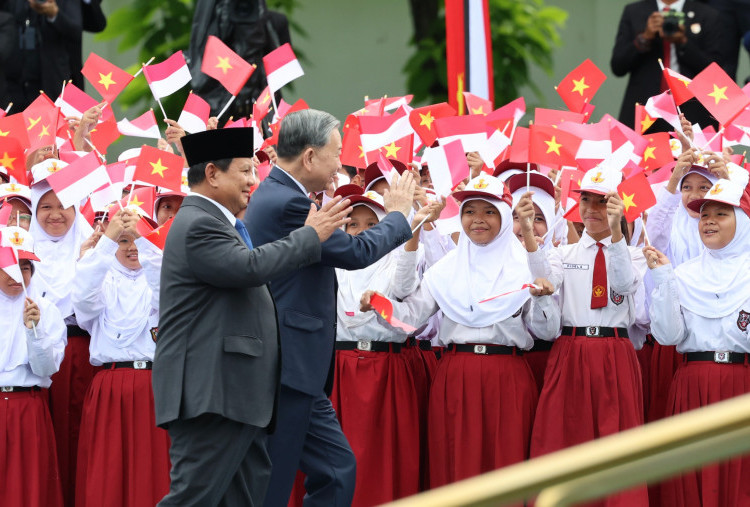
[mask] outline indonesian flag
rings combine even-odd
[[[63,115],[71,117],[82,118],[84,113],[88,110],[98,105],[97,101],[73,84],[67,84],[62,94],[55,100],[55,105],[60,108]]]
[[[556,90],[570,111],[583,113],[585,105],[591,101],[601,85],[606,79],[606,75],[592,62],[588,58],[585,61],[569,73],[560,83],[556,88]]]
[[[29,137],[26,128],[26,120],[23,113],[17,113],[0,119],[0,140],[15,139],[18,141],[22,148],[29,148]]]
[[[511,125],[506,124],[494,130],[479,149],[478,152],[485,165],[489,167],[496,167],[502,160],[502,156],[511,144],[510,132],[513,128],[507,128]]]
[[[464,99],[468,114],[488,115],[492,111],[493,106],[491,101],[475,95],[469,92],[465,91],[463,93]]]
[[[192,78],[187,64],[182,51],[178,51],[164,61],[158,64],[150,65],[143,67],[143,73],[154,96],[157,100],[163,97],[168,96],[175,92],[190,82]]]
[[[127,136],[158,139],[161,137],[160,133],[153,110],[150,109],[137,118],[131,121],[124,119],[117,123],[120,133]]]
[[[12,279],[18,283],[22,283],[22,276],[20,266],[13,248],[9,246],[0,246],[0,268],[8,274]],[[1,236],[3,231],[0,231]]]
[[[24,185],[29,185],[28,177],[25,164],[25,157],[24,150],[18,140],[12,137],[0,137],[0,165],[6,169],[11,180]]]
[[[623,181],[618,185],[617,189],[625,208],[624,216],[628,222],[632,222],[644,212],[656,204],[657,200],[648,181],[643,171]]]
[[[653,124],[656,120],[656,118],[651,117],[646,110],[644,105],[639,104],[635,104],[635,123],[636,128],[640,125],[639,133],[642,134],[646,132]]]
[[[304,75],[303,71],[289,43],[285,43],[263,57],[263,62],[267,77],[268,88],[273,93],[280,89],[289,82]]]
[[[247,62],[219,39],[211,34],[207,40],[201,66],[201,71],[217,80],[232,96],[237,96],[255,69],[255,67]]]
[[[446,144],[427,150],[427,161],[429,168],[431,179],[436,193],[443,196],[448,196],[459,183],[470,175],[470,171],[463,146],[460,140],[456,140]]]
[[[561,205],[564,209],[568,209],[577,202],[580,196],[581,195],[571,191],[580,189],[582,180],[585,174],[586,173],[575,168],[566,167],[561,170],[559,178],[561,190],[561,197],[560,201]]]
[[[691,80],[688,88],[708,111],[723,125],[730,123],[750,102],[750,97],[744,94],[742,90],[724,71],[717,63],[713,62]]]
[[[668,91],[649,98],[645,106],[645,110],[651,118],[662,118],[675,128],[678,132],[682,132],[679,116],[673,98]]]
[[[449,102],[462,116],[466,111],[463,92],[467,91],[492,103],[494,99],[494,88],[492,54],[488,0],[446,0],[445,5],[446,35],[446,50]]]
[[[133,76],[98,55],[91,53],[82,68],[81,72],[106,101],[111,104],[117,96],[134,78]]]
[[[414,132],[418,135],[425,146],[431,146],[437,138],[437,134],[434,125],[435,119],[456,116],[456,110],[446,102],[439,103],[411,110],[409,114],[409,120]]]
[[[548,126],[532,125],[530,128],[528,161],[533,163],[562,166],[564,165],[575,166],[576,164],[575,156],[581,143],[580,138],[563,130]]]
[[[188,97],[179,118],[177,123],[189,133],[193,133],[202,132],[207,130],[207,123],[210,116],[210,105],[203,99],[197,95],[191,92]]]
[[[95,210],[104,209],[108,204],[122,199],[122,192],[126,185],[132,182],[134,166],[128,167],[126,160],[107,165],[107,171],[109,178],[109,182],[92,193],[90,199],[91,206]]]
[[[143,145],[135,167],[134,179],[140,181],[175,191],[179,191],[181,187],[182,171],[184,163],[184,159],[179,156],[147,145]]]
[[[477,152],[482,149],[488,137],[488,131],[490,130],[487,126],[485,117],[481,115],[469,115],[465,116],[460,116],[443,118],[436,120],[435,126],[439,143],[443,145],[451,142],[460,139],[466,152]]]
[[[0,228],[6,227],[9,220],[12,209],[12,205],[8,202],[6,197],[0,204]]]
[[[610,131],[607,124],[601,122],[594,124],[577,124],[569,122],[565,122],[560,125],[559,129],[563,131],[568,132],[580,138],[581,142],[575,157],[578,161],[580,166],[582,162],[587,167],[581,167],[586,170],[590,169],[598,162],[606,158],[612,154],[612,143],[610,137]]]
[[[584,123],[585,119],[584,114],[570,111],[563,111],[541,108],[536,108],[535,110],[534,125],[541,126],[551,126],[558,127],[564,122],[570,122],[580,124]]]
[[[399,328],[408,334],[412,333],[417,329],[393,317],[393,306],[390,300],[377,294],[373,294],[370,300],[370,304],[377,313],[388,323],[395,328]]]
[[[678,107],[695,96],[689,89],[688,86],[692,80],[678,73],[670,68],[665,68],[663,71],[664,78],[670,89],[674,98],[674,101]]]
[[[297,111],[304,110],[309,108],[308,104],[302,99],[298,99],[295,103],[291,105],[287,103],[282,99],[281,99],[278,105],[278,110],[274,117],[274,123],[279,121],[287,115]]]
[[[383,146],[387,145],[413,133],[409,120],[409,116],[405,109],[401,107],[396,112],[389,116],[358,116],[361,145],[366,152],[376,150]]]
[[[271,97],[271,93],[268,86],[260,93],[257,99],[253,105],[253,117],[257,122],[261,122],[269,112],[270,106],[272,102]]]
[[[410,103],[414,96],[410,94],[405,96],[395,97],[385,97],[381,99],[374,99],[365,101],[365,105],[366,109],[371,103],[379,102],[379,107],[382,107],[382,111],[393,111],[397,109],[402,106],[406,106]]]
[[[109,146],[121,136],[117,123],[113,120],[99,122],[91,132],[91,142],[100,153],[106,154]]]
[[[109,183],[106,167],[102,165],[97,155],[93,152],[48,175],[46,179],[56,194],[64,208],[78,204],[92,192]]]

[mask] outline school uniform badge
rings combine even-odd
[[[750,313],[740,310],[737,321],[738,328],[742,331],[746,331],[750,322]]]
[[[620,305],[624,300],[624,296],[615,292],[613,289],[610,289],[610,298],[612,302],[616,305]]]

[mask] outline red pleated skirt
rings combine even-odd
[[[153,506],[168,493],[170,481],[169,440],[167,432],[155,425],[154,404],[150,370],[134,370],[127,367],[113,370],[102,370],[95,376],[85,400],[80,436],[76,491],[76,507],[134,507]]]
[[[694,471],[662,484],[662,505],[673,507],[690,506],[715,507],[727,507],[750,506],[750,457],[746,456]],[[711,362],[697,361],[683,364],[678,368],[668,396],[667,409],[669,415],[678,414],[750,392],[750,367],[742,364],[719,364]]]
[[[534,347],[530,350],[524,352],[524,356],[530,367],[539,391],[542,389],[544,381],[544,377],[551,349],[552,343],[541,340],[535,340]]]
[[[54,436],[47,400],[47,391],[0,393],[0,506],[44,507],[62,507],[63,503]]]
[[[529,444],[538,394],[534,378],[524,357],[512,355],[477,355],[470,353],[445,352],[441,359],[431,388],[429,408],[430,431],[429,438],[430,486],[436,487],[523,461],[529,457]]]
[[[647,422],[658,420],[667,416],[667,401],[672,383],[675,373],[682,362],[682,354],[678,353],[675,346],[665,346],[654,342],[650,368],[649,382],[650,380],[649,399],[647,400],[648,412],[645,418]]]
[[[642,380],[643,397],[644,405],[644,421],[648,421],[649,408],[649,404],[651,400],[651,366],[654,347],[654,343],[652,339],[650,340],[647,338],[641,349],[636,351],[636,355],[640,368]]]
[[[640,367],[632,343],[626,338],[593,338],[562,336],[555,341],[551,352],[534,423],[531,447],[531,456],[536,457],[628,429],[643,424],[644,416]],[[633,490],[613,496],[595,505],[630,507],[648,505],[646,487],[639,487]]]
[[[87,391],[98,368],[91,365],[89,361],[89,350],[90,336],[69,336],[62,363],[58,372],[51,377],[52,384],[49,390],[49,403],[57,448],[57,453],[64,500],[66,506],[73,507],[75,499],[75,490],[76,464],[81,413]]]
[[[335,378],[331,399],[345,435],[351,446],[357,460],[357,478],[352,506],[363,507],[383,504],[399,498],[415,494],[419,491],[420,479],[420,432],[417,394],[414,377],[407,359],[402,353],[388,352],[368,352],[356,350],[341,350],[336,352]]]

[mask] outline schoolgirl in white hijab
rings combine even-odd
[[[550,297],[552,284],[542,279],[535,280],[541,290],[522,288],[533,281],[526,263],[525,251],[513,233],[510,195],[500,179],[482,174],[468,183],[463,191],[453,194],[461,203],[460,212],[462,227],[457,247],[427,270],[417,292],[400,302],[393,301],[393,316],[417,328],[439,309],[444,313],[437,341],[448,349],[439,363],[431,388],[429,406],[430,431],[441,437],[429,440],[430,484],[435,487],[527,459],[532,420],[538,394],[535,382],[523,355],[534,343],[528,328],[537,336],[552,340],[559,330],[559,309]],[[372,290],[362,296],[362,309],[368,309]]]
[[[674,268],[666,255],[651,246],[644,249],[655,284],[650,310],[652,328],[656,339],[667,345],[675,345],[684,356],[684,361],[677,370],[667,401],[668,414],[673,415],[750,392],[750,325],[750,189],[721,178],[713,185],[704,198],[690,203],[688,207],[700,213],[698,231],[705,247],[698,256]],[[706,506],[741,505],[750,497],[750,458],[745,457],[709,467],[666,483],[661,490],[664,505],[691,505],[697,502]]]
[[[51,384],[51,375],[57,371],[62,361],[66,340],[65,324],[56,307],[48,301],[33,296],[33,300],[24,296],[24,286],[33,295],[34,282],[32,261],[39,261],[34,253],[32,236],[24,229],[12,226],[0,229],[2,247],[11,247],[17,250],[23,284],[0,269],[0,385],[2,389],[2,409],[0,413],[0,458],[3,464],[0,480],[2,484],[0,497],[4,505],[19,505],[39,507],[63,505],[56,454],[54,433],[48,407],[46,390]]]

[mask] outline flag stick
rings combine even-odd
[[[527,193],[530,192],[530,162],[527,162],[526,179],[527,187],[526,191]]]
[[[701,146],[700,151],[703,151],[710,147],[710,144],[719,136],[723,133],[725,127],[721,127],[719,131],[702,147]]]
[[[5,113],[8,114],[13,105],[13,101],[12,103],[11,101],[5,109]]]
[[[134,182],[135,181],[131,182],[131,186],[130,191],[128,195],[128,199],[126,203],[126,206],[129,206],[131,202],[131,200],[134,190]]]
[[[217,120],[223,115],[236,98],[237,97],[233,95],[217,116]],[[274,101],[274,105],[275,107],[275,103]]]
[[[643,229],[645,244],[646,246],[650,246],[651,244],[647,231],[646,222],[645,212],[641,212],[641,216],[643,224]]]
[[[677,105],[673,94],[670,93],[671,98],[672,97],[676,110],[678,113],[678,115],[682,114],[680,107]],[[659,58],[658,61],[659,64],[663,75],[665,68],[663,64],[662,59]],[[667,86],[670,90],[671,93],[671,87],[669,87],[669,83],[667,81]]]
[[[145,63],[143,63],[141,69],[139,69],[133,77],[135,78],[136,77],[142,72],[144,67],[149,65],[155,58],[156,57],[152,57]]]
[[[157,102],[163,115],[165,120],[168,119],[162,104],[159,98],[156,98],[156,102]]]
[[[543,241],[549,233],[553,231],[562,220],[565,219],[564,214],[559,216],[555,221],[552,226],[548,228],[548,230],[541,238]]]
[[[62,97],[64,93],[64,92],[67,82],[68,81],[64,80],[63,81],[62,87],[60,95]]]
[[[557,173],[555,179],[553,183],[553,186],[557,186],[561,178],[562,172],[563,172],[563,168],[561,167],[559,171]]]
[[[22,273],[21,276],[21,284],[23,289],[24,297],[29,298],[27,289]],[[17,248],[15,245],[11,245],[13,252],[18,263],[20,270],[20,261]],[[39,338],[38,337],[36,329],[36,326],[32,320],[32,328],[35,338]]]
[[[422,219],[422,221],[412,230],[412,234],[414,234],[425,222],[429,217],[429,215]]]
[[[274,117],[278,118],[279,115],[278,108],[275,98],[275,90],[271,91],[269,87],[269,92],[271,96],[272,102],[274,109]]]

